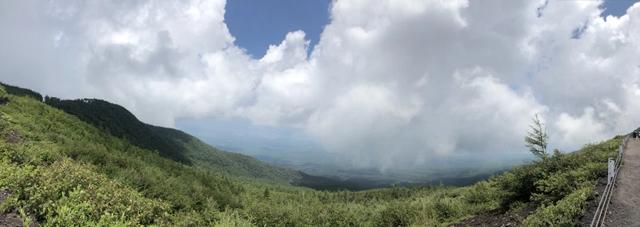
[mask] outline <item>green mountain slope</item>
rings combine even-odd
[[[184,148],[185,156],[196,166],[206,169],[227,173],[231,175],[272,180],[280,182],[293,182],[300,178],[300,174],[296,171],[272,166],[249,156],[237,153],[221,151],[203,142],[197,138],[178,130],[173,129],[147,125],[154,133],[164,140]]]
[[[44,226],[126,226],[149,225],[174,226],[433,226],[442,226],[455,223],[474,223],[478,220],[490,220],[479,224],[501,226],[500,219],[527,226],[568,226],[575,225],[589,203],[593,200],[596,181],[606,175],[606,159],[615,156],[622,137],[592,145],[587,145],[576,152],[557,155],[522,166],[467,187],[399,187],[353,192],[344,191],[336,192],[319,191],[236,176],[201,167],[194,161],[190,164],[169,159],[156,152],[136,146],[128,140],[119,138],[74,116],[32,98],[8,94],[4,88],[0,86],[0,98],[8,100],[0,105],[0,190],[8,192],[8,197],[0,202],[0,214],[10,212],[20,214],[24,222],[36,222]],[[160,136],[178,132],[160,129]],[[184,136],[171,135],[171,138],[186,140]]]
[[[194,137],[178,130],[149,125],[140,121],[131,113],[121,106],[101,100],[94,99],[62,100],[46,96],[45,103],[76,116],[80,119],[98,128],[102,129],[119,138],[124,139],[141,148],[158,152],[163,156],[187,164],[191,164],[203,168],[227,173],[236,176],[241,176],[286,182],[290,182],[299,177],[297,172],[290,170],[271,166],[249,156],[218,150]]]
[[[123,107],[102,100],[92,99],[68,100],[61,100],[57,98],[49,97],[45,97],[45,103],[51,106],[55,107],[75,116],[84,121],[106,131],[115,136],[127,140],[136,146],[150,150],[158,151],[163,156],[182,162],[189,163],[189,159],[185,156],[186,148],[166,140],[158,135],[145,124],[138,120],[136,117]]]
[[[0,106],[0,188],[8,188],[12,195],[1,205],[2,210],[21,210],[35,216],[38,222],[56,226],[83,226],[104,223],[136,224],[189,223],[192,212],[198,211],[198,221],[217,217],[206,213],[240,206],[239,196],[242,191],[242,186],[222,175],[211,171],[206,171],[164,158],[153,152],[135,146],[125,140],[119,139],[70,115],[30,98],[7,95],[4,89],[0,89],[0,96],[9,98],[9,102]]]

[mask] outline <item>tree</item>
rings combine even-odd
[[[542,122],[537,113],[532,120],[532,124],[530,125],[530,129],[525,137],[525,146],[536,156],[544,160],[548,155],[546,150],[548,142],[548,137],[545,126]]]

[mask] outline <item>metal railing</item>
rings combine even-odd
[[[608,164],[609,168],[608,169],[607,184],[603,192],[601,197],[597,208],[593,218],[591,222],[590,227],[602,226],[605,222],[606,217],[610,202],[613,192],[613,188],[615,184],[621,164],[622,157],[624,153],[627,144],[633,133],[632,133],[625,136],[619,148],[619,152],[617,156],[615,161],[609,160]]]

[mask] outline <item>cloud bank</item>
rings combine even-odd
[[[48,1],[25,0],[0,2],[0,77],[3,81],[37,89],[51,95],[66,97],[98,97],[122,104],[146,122],[172,127],[177,118],[240,117],[249,119],[256,124],[299,127],[305,131],[328,151],[343,156],[355,166],[385,169],[424,165],[461,156],[475,157],[478,162],[504,157],[525,157],[528,153],[521,142],[533,114],[541,113],[549,127],[552,148],[569,149],[628,131],[640,125],[640,15],[640,4],[636,3],[621,17],[601,17],[601,1],[442,1],[380,0],[375,4],[362,0],[336,0],[330,9],[331,21],[325,28],[316,47],[311,51],[303,31],[290,31],[281,43],[272,45],[263,57],[255,60],[236,44],[224,21],[225,1]]]

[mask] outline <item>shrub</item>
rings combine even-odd
[[[222,227],[249,227],[254,226],[251,222],[251,221],[252,220],[243,218],[238,212],[232,211],[226,211],[219,214],[219,221],[215,223],[215,226]]]
[[[555,204],[538,208],[533,214],[528,216],[523,222],[523,226],[575,226],[575,219],[582,214],[587,200],[593,196],[593,187],[585,186],[573,192]]]
[[[590,186],[594,185],[591,171],[589,171],[592,164],[588,164],[583,168],[554,174],[544,179],[542,179],[536,182],[536,192],[532,196],[532,200],[541,204],[548,204],[554,202],[563,198],[578,188],[586,186]]]
[[[467,203],[475,204],[479,204],[494,201],[499,198],[497,189],[487,181],[482,181],[470,186],[463,191],[462,196]]]
[[[145,198],[138,193],[91,171],[89,166],[75,164],[68,159],[64,159],[44,168],[28,166],[21,167],[9,164],[5,162],[0,173],[4,176],[0,182],[0,187],[8,187],[12,192],[12,202],[10,206],[23,209],[27,212],[35,215],[46,223],[57,226],[93,225],[106,222],[110,223],[145,224],[160,223],[165,222],[165,216],[169,207],[164,203]]]
[[[406,203],[395,202],[388,205],[385,209],[381,211],[378,217],[376,224],[378,226],[408,226],[413,223],[415,215],[417,217],[417,211],[415,208],[411,207]]]
[[[503,211],[508,209],[513,202],[528,202],[531,196],[531,194],[535,192],[536,188],[535,182],[536,182],[544,177],[544,171],[537,165],[533,164],[514,168],[513,170],[502,175],[491,179],[496,182],[496,184],[500,190],[500,207]]]

